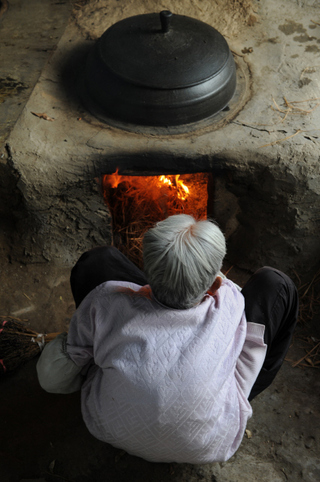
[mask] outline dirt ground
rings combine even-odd
[[[212,482],[291,481],[316,482],[320,480],[320,413],[319,409],[320,389],[319,369],[300,366],[292,367],[293,363],[303,356],[310,347],[301,340],[311,336],[308,327],[300,324],[297,329],[294,341],[287,358],[292,361],[285,363],[273,385],[252,402],[254,414],[248,425],[248,431],[238,452],[226,463],[197,466],[186,464],[162,464],[150,463],[94,439],[87,430],[81,418],[80,394],[64,395],[54,395],[44,392],[38,384],[35,367],[37,357],[1,379],[0,460],[0,482],[64,481],[73,482],[120,482],[124,481],[149,482],[179,482],[208,481]],[[48,263],[24,265],[9,259],[8,231],[1,236],[0,265],[1,303],[0,315],[17,317],[24,320],[34,329],[42,332],[67,330],[74,306],[69,284],[70,267],[61,268]],[[248,274],[233,268],[229,276],[240,284],[244,282]]]

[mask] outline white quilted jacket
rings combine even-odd
[[[226,279],[214,297],[207,295],[198,306],[187,310],[175,310],[159,304],[153,297],[149,286],[141,287],[132,283],[108,282],[99,286],[86,297],[72,318],[68,334],[67,351],[73,361],[79,366],[86,367],[87,375],[82,388],[82,411],[85,422],[90,432],[99,439],[149,461],[168,462],[206,463],[226,460],[231,457],[240,445],[248,419],[253,412],[247,398],[264,359],[266,347],[263,341],[263,326],[247,322],[244,313],[244,298],[231,281]]]

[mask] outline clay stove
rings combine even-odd
[[[57,263],[72,264],[84,250],[94,246],[112,242],[111,215],[99,187],[102,177],[118,170],[121,175],[178,175],[209,172],[212,179],[208,204],[211,212],[227,236],[229,261],[250,271],[263,264],[271,264],[287,271],[303,269],[320,261],[318,245],[320,195],[318,145],[319,112],[313,103],[319,83],[312,73],[308,74],[311,81],[300,86],[299,81],[313,62],[313,50],[294,41],[295,19],[301,17],[300,7],[287,0],[283,0],[275,7],[267,2],[259,6],[259,22],[254,22],[237,10],[234,17],[223,14],[234,2],[217,2],[205,12],[199,8],[184,4],[184,13],[215,25],[227,38],[237,64],[238,92],[234,95],[235,106],[212,122],[183,129],[147,128],[125,129],[99,121],[84,108],[75,90],[79,64],[96,40],[109,25],[124,17],[145,12],[144,2],[126,11],[126,2],[109,1],[104,4],[105,11],[97,8],[98,2],[92,1],[77,11],[62,37],[54,54],[50,59],[7,142],[8,166],[17,178],[17,188],[23,200],[25,211],[18,223],[15,256],[27,262],[42,262],[50,259]],[[311,114],[290,115],[283,100],[284,94],[289,101],[310,101],[299,105]],[[304,6],[304,14],[310,18],[314,17],[314,6]],[[32,112],[45,113],[52,121],[34,116]],[[301,28],[311,34],[310,22],[306,20]],[[22,250],[19,243],[22,235],[25,243]],[[155,3],[153,10],[165,7]],[[99,24],[105,18],[102,32]]]

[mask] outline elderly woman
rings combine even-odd
[[[95,437],[149,461],[203,463],[228,460],[241,444],[248,418],[253,414],[249,401],[271,383],[282,363],[290,342],[297,315],[298,303],[296,289],[289,278],[277,270],[264,268],[255,273],[242,290],[220,272],[226,249],[224,236],[216,224],[207,220],[197,221],[189,215],[177,215],[160,222],[145,234],[143,245],[144,274],[114,247],[103,247],[94,249],[84,254],[72,270],[71,285],[77,308],[71,321],[68,335],[61,335],[45,347],[37,366],[40,384],[47,392],[68,393],[81,388],[83,418],[89,430]]]

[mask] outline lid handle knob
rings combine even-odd
[[[165,10],[160,12],[160,18],[162,30],[163,33],[167,33],[169,31],[170,25],[170,21],[173,14],[170,11],[166,10]]]

